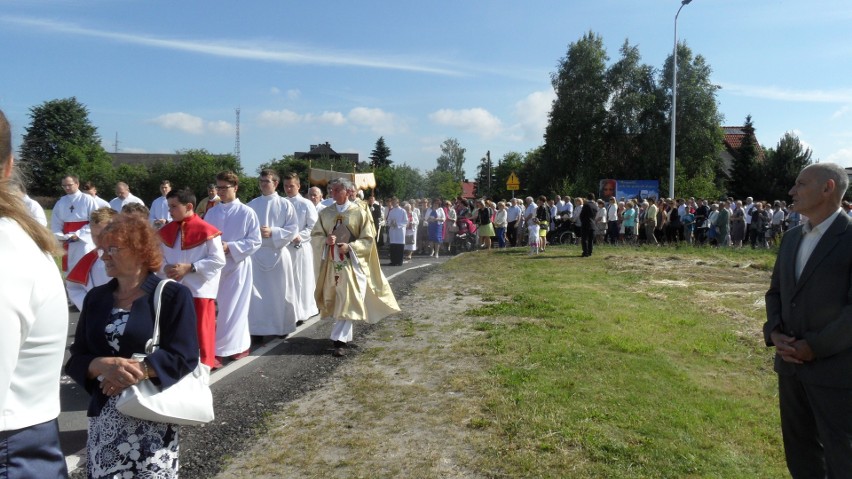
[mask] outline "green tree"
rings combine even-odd
[[[606,80],[606,63],[608,59],[601,36],[589,31],[579,40],[569,45],[566,56],[560,59],[558,71],[551,75],[551,81],[556,94],[549,117],[549,123],[545,132],[544,152],[537,173],[531,180],[530,188],[534,191],[543,192],[553,191],[566,177],[591,187],[599,178],[604,156],[605,128],[607,113],[606,107],[609,96]]]
[[[767,190],[765,199],[770,200],[785,200],[789,199],[788,193],[802,169],[811,164],[812,150],[804,146],[795,134],[787,132],[779,141],[775,148],[766,150],[766,158],[764,171],[760,178],[769,183],[763,187]]]
[[[684,44],[680,43],[677,48],[678,62],[678,78],[676,148],[676,187],[675,194],[680,197],[696,196],[696,192],[680,188],[699,178],[715,178],[717,195],[725,191],[724,176],[719,174],[723,167],[720,154],[723,147],[724,134],[720,126],[723,118],[718,109],[717,93],[720,87],[711,82],[712,70],[702,55],[693,56],[691,50]],[[667,93],[666,111],[671,112],[671,82],[673,59],[670,54],[661,73],[661,83]],[[665,191],[669,188],[666,174],[666,181],[661,181],[661,191]],[[671,117],[665,128],[670,131]]]
[[[61,178],[69,174],[81,175],[86,174],[93,175],[101,168],[111,167],[111,163],[101,143],[96,127],[91,124],[86,107],[74,97],[63,99],[51,100],[30,109],[31,123],[26,129],[21,148],[22,165],[27,169],[33,181],[30,191],[38,195],[55,195],[59,193]],[[104,171],[99,177],[109,176]]]
[[[450,199],[455,198],[461,194],[462,190],[460,182],[456,181],[452,173],[445,171],[440,171],[437,168],[426,173],[424,180],[424,192],[426,197],[431,198],[435,198]]]
[[[631,46],[626,39],[621,48],[621,58],[607,69],[606,82],[610,94],[605,129],[606,156],[599,169],[600,178],[639,179],[661,179],[667,170],[668,144],[666,138],[665,94],[655,81],[655,68],[640,62],[641,57],[637,46]]]
[[[391,155],[391,150],[386,144],[382,135],[376,142],[375,148],[374,148],[369,157],[371,160],[371,164],[373,168],[378,168],[390,166],[392,162],[389,158]]]
[[[492,198],[495,196],[495,192],[500,190],[500,187],[497,183],[496,170],[490,155],[490,150],[481,160],[480,164],[477,169],[477,175],[475,180],[477,187],[477,196]]]
[[[750,196],[757,198],[764,198],[769,182],[760,177],[762,168],[758,163],[758,150],[760,146],[755,143],[754,129],[751,115],[747,115],[743,129],[744,136],[738,149],[734,152],[731,168],[731,178],[729,186],[730,192],[735,198],[743,198]]]
[[[466,149],[461,147],[456,138],[448,138],[442,143],[441,148],[442,153],[437,159],[437,170],[451,173],[456,181],[460,182],[465,179],[464,165]]]

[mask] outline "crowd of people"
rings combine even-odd
[[[567,196],[514,198],[495,202],[490,199],[410,199],[403,202],[394,197],[383,203],[370,196],[368,202],[379,230],[379,244],[390,243],[391,265],[399,265],[411,260],[413,254],[436,256],[466,250],[458,244],[473,238],[473,246],[484,249],[529,246],[529,254],[537,254],[546,250],[548,244],[561,243],[584,244],[583,254],[589,256],[593,245],[679,244],[733,247],[769,248],[777,243],[782,233],[807,219],[789,207],[785,201],[755,201],[750,196],[744,200],[726,199],[715,201],[698,198],[678,198],[596,199],[593,193],[584,198]],[[844,201],[843,209],[852,215],[852,205]],[[401,248],[403,255],[394,255],[394,251]]]

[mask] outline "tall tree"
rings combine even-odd
[[[693,56],[691,51],[684,43],[679,43],[677,48],[678,74],[676,149],[676,158],[677,162],[675,192],[676,196],[683,196],[703,194],[705,197],[716,196],[724,191],[724,176],[718,174],[722,169],[721,153],[724,136],[721,126],[723,118],[718,109],[717,93],[720,87],[711,82],[712,69],[702,55]],[[661,73],[661,83],[667,92],[667,111],[671,112],[671,82],[673,59],[670,54]],[[691,190],[689,185],[702,185],[702,192]],[[666,191],[668,181],[661,182],[661,190]],[[670,131],[671,119],[670,117],[666,129]],[[716,179],[716,182],[707,183],[706,179]],[[712,191],[705,191],[708,186]]]
[[[638,179],[661,179],[667,170],[666,156],[668,145],[664,138],[666,130],[665,95],[655,80],[655,68],[642,63],[638,47],[631,46],[626,39],[620,50],[621,57],[607,69],[606,78],[609,94],[605,133],[606,155],[600,165],[599,173],[601,178]]]
[[[770,201],[777,200],[785,200],[789,199],[788,191],[793,185],[801,170],[812,163],[812,152],[810,148],[806,148],[795,134],[787,132],[779,141],[775,148],[766,150],[765,172],[759,177],[770,183],[764,186],[767,192],[765,199]]]
[[[371,165],[375,168],[390,166],[392,162],[389,158],[391,155],[391,151],[389,147],[387,147],[383,136],[380,136],[376,142],[375,148],[374,148],[369,157],[371,160]]]
[[[441,148],[442,153],[437,159],[437,170],[451,173],[455,181],[462,182],[465,178],[464,165],[466,149],[461,147],[457,138],[448,138],[442,143]]]
[[[60,193],[60,182],[62,177],[69,174],[91,173],[95,164],[102,168],[112,165],[101,143],[97,129],[91,124],[86,107],[74,97],[63,99],[51,100],[30,109],[31,122],[26,131],[21,148],[21,161],[32,176],[33,183],[30,189],[33,193],[43,195],[54,195]]]
[[[751,115],[747,115],[742,131],[744,135],[740,145],[734,153],[731,170],[730,192],[737,198],[743,198],[750,196],[757,198],[764,198],[766,182],[760,176],[762,168],[758,163],[758,150],[760,146],[755,143],[754,129]]]
[[[533,191],[546,192],[554,191],[566,178],[584,185],[590,189],[599,177],[602,160],[604,156],[605,127],[609,94],[606,82],[606,63],[608,59],[601,36],[589,31],[579,40],[569,45],[566,56],[560,59],[558,71],[551,75],[551,81],[556,94],[549,117],[549,122],[545,134],[544,153],[541,158],[540,172],[532,180]]]
[[[499,190],[499,186],[497,183],[493,161],[491,159],[490,150],[481,160],[477,170],[476,182],[477,192],[477,196],[484,197],[493,198],[495,191]]]

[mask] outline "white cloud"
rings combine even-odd
[[[149,35],[90,29],[72,23],[60,22],[48,19],[13,16],[0,16],[0,22],[28,27],[51,33],[58,33],[100,38],[120,43],[139,45],[161,49],[192,52],[212,56],[288,64],[332,66],[349,66],[391,70],[409,71],[449,76],[465,76],[463,72],[430,65],[428,60],[412,59],[412,55],[386,55],[375,53],[362,53],[349,51],[320,50],[304,45],[285,45],[259,41],[251,42],[232,39],[211,39],[183,40],[164,38]]]
[[[352,125],[357,128],[366,128],[380,134],[389,134],[399,131],[403,131],[408,127],[394,115],[377,108],[355,107],[347,114],[331,111],[325,111],[319,114],[310,113],[302,114],[286,109],[274,111],[268,110],[261,112],[258,121],[260,125],[271,127],[285,127],[300,124],[312,124],[336,126]]]
[[[287,126],[297,124],[303,122],[303,116],[290,110],[285,109],[276,111],[266,110],[261,112],[258,119],[259,124],[263,126]]]
[[[836,163],[845,167],[852,166],[852,147],[851,147],[838,150],[828,155],[825,161]]]
[[[518,101],[515,105],[514,115],[517,119],[519,123],[519,127],[523,133],[523,140],[541,140],[545,131],[548,121],[548,116],[551,110],[553,100],[557,97],[552,88],[544,91],[540,91],[532,93],[522,100]]]
[[[193,134],[202,134],[204,131],[204,122],[202,118],[181,112],[165,114],[151,120],[152,123],[156,124],[165,129],[172,130],[177,130]]]
[[[319,115],[315,116],[308,115],[310,121],[315,123],[332,125],[335,126],[340,126],[345,125],[347,121],[343,114],[339,112],[330,112],[326,111]]]
[[[271,87],[270,89],[270,93],[275,96],[280,95],[281,91],[279,88],[275,87]]]
[[[727,91],[737,95],[751,97],[793,102],[852,103],[852,89],[818,90],[796,90],[771,86],[745,85],[722,83],[723,91]]]
[[[440,125],[455,127],[478,135],[485,139],[492,138],[500,134],[503,130],[503,125],[499,118],[482,108],[473,108],[460,110],[442,109],[437,111],[429,115],[430,120]]]
[[[234,125],[228,122],[220,120],[205,122],[202,118],[182,112],[166,113],[149,121],[167,130],[176,130],[191,134],[200,135],[206,133],[211,133],[219,135],[228,135],[234,133]]]
[[[235,134],[235,126],[228,122],[221,120],[213,121],[207,122],[206,127],[208,131],[214,133],[214,134],[225,135]]]
[[[393,114],[378,108],[355,107],[348,113],[348,120],[354,125],[368,128],[372,131],[379,134],[390,134],[399,131],[404,131],[407,129],[406,125]]]
[[[298,89],[290,89],[288,90],[287,91],[287,95],[288,99],[293,100],[297,99],[301,97],[301,91]]]
[[[832,120],[835,120],[841,118],[845,116],[849,113],[852,112],[852,105],[845,105],[838,110],[833,113],[831,117]]]

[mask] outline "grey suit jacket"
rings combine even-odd
[[[810,384],[833,387],[852,387],[852,219],[842,212],[829,227],[816,246],[797,281],[795,277],[796,256],[802,237],[802,225],[792,228],[784,234],[771,279],[770,287],[765,296],[767,317],[764,327],[764,335],[767,346],[773,346],[769,334],[776,328],[786,335],[806,340],[816,356],[813,361],[800,365],[784,362],[776,353],[774,370],[779,374],[791,375],[796,374],[801,381]]]

